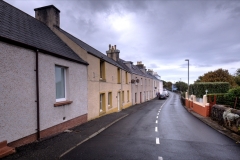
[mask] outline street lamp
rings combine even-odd
[[[180,77],[179,86],[179,90],[181,94],[181,79]]]
[[[184,60],[188,62],[188,100],[189,98],[189,59],[186,59]]]

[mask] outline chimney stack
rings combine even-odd
[[[117,49],[116,46],[117,45],[111,46],[111,44],[109,44],[109,49],[110,50],[106,51],[108,57],[112,58],[113,60],[118,61],[119,60],[119,56],[120,50]]]
[[[153,70],[149,69],[148,70],[147,72],[151,74],[152,76],[153,74]]]
[[[145,67],[143,63],[141,62],[143,61],[137,61],[137,65],[136,66],[140,69],[144,69]]]
[[[60,26],[60,10],[58,10],[54,5],[50,5],[48,6],[37,8],[34,9],[35,13],[35,18],[44,23],[51,29],[53,30],[54,26],[55,26],[59,28]]]

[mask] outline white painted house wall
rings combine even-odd
[[[39,54],[39,83],[40,95],[39,93],[40,101],[40,131],[56,125],[77,117],[82,115],[87,114],[87,66],[76,63],[44,54]],[[56,101],[55,78],[55,65],[59,65],[62,66],[67,67],[67,73],[66,77],[67,85],[66,92],[67,90],[67,100],[74,101],[71,104],[57,107],[53,106]],[[65,120],[62,118],[65,117]]]
[[[34,51],[26,49],[5,43],[0,42],[0,118],[0,142],[5,140],[9,143],[35,133],[37,128],[37,115],[36,94],[36,74],[35,70],[36,62],[36,54]],[[41,131],[79,116],[87,114],[87,66],[48,55],[47,54],[39,53],[39,85],[40,129]],[[54,103],[56,103],[55,76],[55,64],[67,67],[67,100],[73,101],[73,103],[64,106],[54,107]],[[64,116],[66,120],[62,120]]]
[[[36,98],[36,89],[35,82],[36,84],[35,61],[35,53],[31,50],[29,50],[4,43],[0,41],[0,105],[0,142],[6,140],[9,142],[11,142],[24,137],[31,134],[35,133],[37,128],[37,123],[36,119],[37,115]]]
[[[159,87],[160,91],[159,91],[162,95],[163,91],[163,81],[160,80],[159,83]]]

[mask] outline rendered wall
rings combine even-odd
[[[37,127],[37,119],[36,90],[36,54],[34,51],[0,42],[0,61],[1,59],[0,68],[0,112],[0,141],[7,140],[9,143],[30,136],[32,136],[25,141],[30,142],[35,140],[36,136],[35,135]],[[71,126],[70,122],[76,125],[78,121],[83,122],[87,112],[87,66],[57,58],[44,54],[39,53],[39,86],[40,92],[39,96],[40,100],[40,130],[42,131],[48,128],[67,122]],[[68,67],[67,80],[68,84],[67,91],[69,100],[73,101],[73,103],[69,105],[58,107],[54,107],[54,103],[56,102],[55,95],[55,64],[56,64]],[[47,131],[46,131],[49,136],[51,131]],[[68,121],[74,119],[77,119],[73,121]]]
[[[160,88],[159,92],[162,93],[163,93],[163,81],[159,81],[159,90]]]
[[[37,115],[36,106],[36,89],[35,82],[36,84],[35,61],[35,52],[30,50],[4,43],[0,41],[0,105],[0,142],[4,140],[8,140],[8,143],[34,133],[36,132],[37,121],[36,119]]]
[[[39,53],[39,89],[40,95],[39,93],[40,101],[40,129],[43,130],[53,126],[83,115],[88,113],[87,112],[87,66],[73,62],[58,58],[48,55]],[[56,98],[55,75],[55,65],[59,65],[62,66],[67,67],[67,71],[66,78],[67,85],[66,89],[67,93],[67,100],[74,101],[71,104],[57,107],[54,107],[54,103],[56,103]]]
[[[117,67],[107,62],[105,62],[105,76],[106,74],[105,80],[107,81],[99,81],[100,79],[100,59],[90,54],[88,54],[87,58],[89,63],[88,70],[88,120],[94,119],[100,116],[114,112],[118,111],[117,104],[118,97],[117,96],[119,91],[124,91],[124,101],[121,108],[128,107],[131,105],[131,84],[129,83],[126,84],[124,71],[122,77],[122,85],[117,83]],[[105,100],[106,104],[105,108],[105,112],[100,113],[100,93],[104,93],[105,95]],[[110,108],[107,104],[108,100],[108,92],[112,92],[112,105]],[[127,91],[129,91],[129,100],[127,103]],[[128,72],[128,79],[130,79],[130,75]],[[121,97],[119,97],[121,103]]]
[[[141,79],[143,80],[141,84],[141,82],[137,83],[137,86],[136,83],[132,83],[131,86],[132,84],[132,100],[133,104],[137,104],[142,103],[144,102],[152,99],[155,98],[155,94],[153,97],[153,80],[147,77],[142,76],[134,74],[131,75],[132,79],[136,80],[137,79],[141,80]],[[140,92],[142,96],[141,97],[141,102],[140,99]],[[138,100],[135,103],[135,98]],[[135,95],[136,93],[137,95],[137,97],[136,98]]]
[[[65,35],[58,30],[59,29],[54,28],[53,30],[69,47],[73,50],[83,59],[89,63],[88,68],[88,78],[87,76],[88,82],[88,120],[94,119],[104,114],[106,114],[118,111],[117,104],[117,94],[120,90],[121,89],[125,92],[124,96],[124,100],[127,100],[127,91],[129,91],[129,101],[124,101],[122,104],[122,108],[126,108],[130,106],[132,104],[131,99],[131,84],[126,84],[124,71],[123,70],[122,79],[122,85],[117,83],[117,67],[107,62],[105,62],[105,69],[106,81],[99,81],[100,79],[100,59],[88,53]],[[108,92],[112,92],[112,105],[111,107],[105,106],[106,110],[106,112],[104,113],[100,113],[100,93],[105,93],[105,102],[109,101],[108,100]],[[130,80],[131,76],[128,72],[128,80]],[[119,97],[121,102],[122,97]]]
[[[83,60],[87,61],[87,52],[82,48],[70,39],[64,34],[57,29],[58,28],[53,28],[54,33],[58,35],[57,36],[63,40],[72,50],[80,56]]]

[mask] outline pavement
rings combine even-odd
[[[97,135],[112,125],[116,123],[122,119],[138,111],[140,108],[145,106],[145,104],[150,102],[143,102],[145,103],[135,105],[116,113],[109,114],[99,118],[90,121],[59,134],[40,141],[36,142],[16,148],[16,153],[3,158],[3,160],[14,159],[20,159],[18,160],[25,159],[58,159],[73,149],[81,144]],[[232,139],[238,143],[240,142],[240,135],[238,135],[220,125],[215,121],[214,121],[209,117],[204,117],[183,106],[188,110],[190,114],[191,114],[203,122],[216,130]]]

